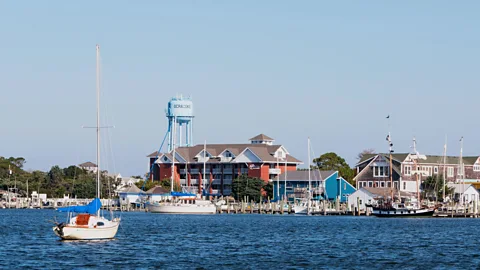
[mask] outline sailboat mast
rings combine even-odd
[[[203,193],[205,189],[206,173],[206,139],[204,142],[204,152],[203,150],[204,154],[203,159],[204,160],[203,165],[203,174],[202,189],[203,187],[202,193]]]
[[[464,185],[463,160],[463,135],[460,140],[461,144],[460,152],[459,165],[459,169],[458,167],[459,172],[457,173],[462,179],[462,191],[461,200],[462,206],[464,203]]]
[[[447,144],[447,135],[445,138],[444,150],[443,165],[443,174],[442,172],[443,178],[442,195],[442,199],[443,203],[445,201],[445,197],[446,179],[446,162]]]
[[[100,47],[97,43],[96,48],[96,79],[97,101],[97,124],[96,128],[97,142],[96,149],[97,177],[97,198],[101,199],[100,198],[100,146],[100,93],[100,68],[99,57],[100,51]],[[99,215],[100,210],[98,210],[96,215]]]
[[[309,182],[308,190],[307,207],[307,215],[310,214],[311,198],[311,165],[310,148],[310,139],[308,136],[308,184]]]
[[[172,158],[172,162],[171,175],[172,173],[171,180],[171,192],[175,191],[174,190],[175,176],[175,162],[176,150],[175,152],[176,144],[175,146],[176,140],[176,116],[174,116],[173,135],[172,133],[173,139],[173,147]]]
[[[389,158],[390,180],[391,200],[393,203],[394,199],[393,184],[393,169],[392,154],[393,150],[392,149],[393,145],[391,142],[391,138],[390,131],[388,135],[389,149]]]
[[[420,200],[419,183],[419,175],[420,171],[418,170],[417,169],[417,161],[420,157],[420,156],[416,149],[416,140],[414,136],[413,141],[413,146],[416,158],[414,160],[414,169],[416,172],[416,182],[417,194],[417,198],[418,206],[420,207],[421,205]]]
[[[310,138],[308,138],[308,177],[309,189],[309,193],[311,189],[311,165],[310,161],[311,163],[310,150]]]

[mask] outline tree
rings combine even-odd
[[[233,180],[232,187],[232,194],[236,200],[242,200],[246,196],[251,200],[259,202],[262,196],[262,187],[264,187],[264,181],[258,178],[252,178],[245,175],[240,175],[239,177]]]
[[[443,176],[441,175],[436,175],[432,176],[428,176],[421,184],[420,187],[422,191],[422,196],[425,198],[429,198],[435,200],[435,199],[439,200],[442,198],[443,194],[443,189],[445,189],[445,194],[446,196],[453,195],[454,188],[449,188],[447,185],[443,186]]]
[[[135,183],[136,186],[141,189],[145,182],[144,191],[145,189],[145,191],[150,189],[156,186],[157,182],[156,184],[155,182],[151,180],[147,180],[146,182],[142,181],[137,181],[139,182]],[[168,184],[169,188],[170,188],[169,182]]]
[[[350,168],[350,167],[343,158],[332,152],[328,152],[313,160],[313,163],[317,165],[312,167],[313,169],[338,171],[340,176],[347,180],[350,184],[354,185],[353,179],[354,175],[354,170]]]
[[[364,156],[370,154],[374,154],[375,152],[375,150],[371,148],[367,149],[365,149],[357,155],[357,160],[361,160]]]
[[[262,188],[264,192],[264,199],[273,198],[273,183],[271,182],[267,182],[269,183],[265,183]]]
[[[165,178],[160,181],[160,186],[168,190],[172,189],[171,188],[171,179],[169,178]],[[173,190],[178,192],[182,191],[182,189],[178,182],[175,182],[173,188]]]

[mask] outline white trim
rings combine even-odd
[[[244,155],[244,154],[247,150],[251,152],[259,161],[260,162],[264,162],[256,153],[249,148],[248,147],[244,149],[240,154],[235,157],[236,158],[232,160],[231,163],[240,163],[236,161],[238,160],[237,159],[243,155]],[[243,163],[242,161],[241,163]]]
[[[359,177],[365,170],[366,172],[366,168],[370,167],[371,164],[375,161],[376,157],[380,156],[377,154],[378,155],[374,156],[370,162],[371,163],[366,164],[368,165],[364,167],[364,169],[359,172],[352,180],[354,180],[355,181],[357,177]],[[363,161],[362,163],[364,163]]]
[[[207,151],[209,150],[202,149],[198,154],[193,157],[199,158],[199,157],[203,158],[204,156],[204,155],[200,153],[203,153],[204,150],[206,153],[205,157],[210,158],[214,157],[213,156],[212,154]]]
[[[227,148],[221,152],[218,156],[222,156],[226,151],[227,153],[227,151],[231,153],[232,157],[234,158],[237,156],[229,149]]]

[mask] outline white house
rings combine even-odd
[[[348,208],[352,211],[359,206],[359,210],[362,211],[366,210],[365,204],[371,204],[380,198],[384,198],[391,197],[391,189],[387,187],[382,188],[368,187],[362,187],[353,193],[348,196]],[[408,197],[413,197],[412,193],[401,191],[399,195],[403,198]],[[398,195],[398,190],[394,189],[394,196],[397,197]]]
[[[480,197],[480,193],[478,191],[473,185],[469,184],[457,184],[449,183],[446,185],[450,188],[454,188],[454,199],[460,201],[461,203],[463,197],[463,199],[464,203],[469,203],[474,201],[478,202]]]
[[[95,173],[97,172],[97,165],[91,162],[87,162],[80,164],[77,166],[81,168],[92,172]]]
[[[360,208],[356,210],[359,211],[364,211],[367,209],[366,208],[365,204],[372,203],[375,201],[376,194],[375,194],[368,190],[374,188],[362,187],[354,192],[348,196],[348,203],[347,207],[353,212],[356,208]]]
[[[119,199],[119,201],[121,205],[130,204],[141,203],[143,198],[146,196],[146,192],[145,192],[140,189],[135,185],[131,185],[129,186],[125,186],[118,191]]]

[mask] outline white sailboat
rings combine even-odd
[[[98,43],[96,46],[96,69],[97,73],[96,77],[97,97],[97,124],[96,128],[97,136],[96,154],[97,162],[97,197],[89,204],[85,206],[74,206],[59,208],[58,211],[69,213],[69,221],[66,223],[62,223],[58,224],[52,228],[55,234],[62,239],[67,240],[97,240],[114,238],[117,232],[120,222],[120,218],[113,218],[110,220],[102,216],[100,210],[101,206],[100,197],[100,146],[100,111],[100,94],[99,71],[99,57],[100,49]],[[77,215],[73,217],[73,213],[77,213]]]
[[[311,168],[310,159],[311,161],[310,154],[310,138],[308,138],[308,193],[307,198],[300,203],[301,204],[295,204],[293,208],[295,214],[304,215],[309,215],[311,212],[311,184]]]
[[[174,124],[173,135],[174,136],[173,143],[172,165],[171,172],[171,190],[170,194],[173,199],[170,201],[147,203],[147,208],[149,212],[156,213],[181,214],[216,214],[216,206],[211,201],[202,199],[200,194],[194,194],[187,192],[174,192],[173,188],[175,181],[175,153],[176,129]],[[203,180],[205,180],[205,173],[206,151],[206,142],[204,145],[204,175]]]

